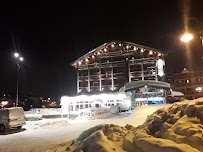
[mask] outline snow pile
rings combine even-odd
[[[96,126],[85,131],[75,140],[73,140],[72,144],[66,148],[66,151],[74,152],[85,151],[91,152],[100,151],[104,152],[119,151],[123,151],[134,152],[132,151],[147,152],[151,151],[162,152],[164,151],[169,152],[196,152],[203,151],[203,101],[198,100],[194,103],[181,103],[175,104],[170,107],[160,109],[156,111],[151,115],[147,119],[143,125],[136,127],[129,125],[122,127],[112,124],[105,124]]]
[[[41,129],[54,128],[61,127],[65,127],[69,125],[70,125],[68,121],[67,120],[59,119],[52,119],[54,120],[50,119],[44,119],[42,120],[29,122],[29,121],[25,123],[27,124],[23,127],[29,130],[32,129]]]
[[[27,114],[25,115],[26,121],[33,121],[42,120],[42,115],[40,114]]]
[[[55,109],[43,108],[44,109],[40,109],[40,114],[45,115],[52,115],[61,114],[61,113],[56,111]]]

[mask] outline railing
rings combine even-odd
[[[123,73],[114,73],[113,76],[115,78],[123,78],[124,77]]]
[[[99,75],[90,75],[90,79],[94,79],[95,80],[99,79]]]
[[[62,110],[61,108],[32,108],[31,110],[23,112],[26,114],[37,114],[48,115],[61,114]]]
[[[185,83],[175,83],[175,86],[185,86],[198,85],[203,85],[203,82],[192,82],[188,83],[184,82]]]

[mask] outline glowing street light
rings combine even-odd
[[[22,57],[20,57],[19,60],[22,61],[25,59]]]
[[[14,57],[18,58],[19,57],[19,53],[14,53]]]
[[[15,54],[14,52],[14,56],[16,60],[17,70],[17,82],[16,95],[16,108],[18,105],[18,86],[19,72],[20,66],[20,62],[21,62],[25,59],[21,56],[20,55],[20,54],[16,52]]]
[[[180,38],[181,42],[186,42],[186,43],[192,40],[193,38],[193,34],[185,34]]]
[[[7,102],[9,101],[2,101],[0,104],[2,108],[9,103]]]

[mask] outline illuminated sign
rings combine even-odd
[[[165,75],[164,72],[165,61],[161,59],[158,59],[156,63],[157,68],[158,72],[158,75],[161,77]]]

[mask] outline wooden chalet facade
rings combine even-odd
[[[109,92],[114,92],[119,90],[125,83],[133,81],[144,80],[153,80],[158,81],[157,68],[156,62],[159,58],[164,59],[164,54],[159,50],[129,42],[121,41],[111,41],[100,46],[91,51],[74,61],[71,65],[76,68],[77,72],[77,93],[80,94],[96,93]]]

